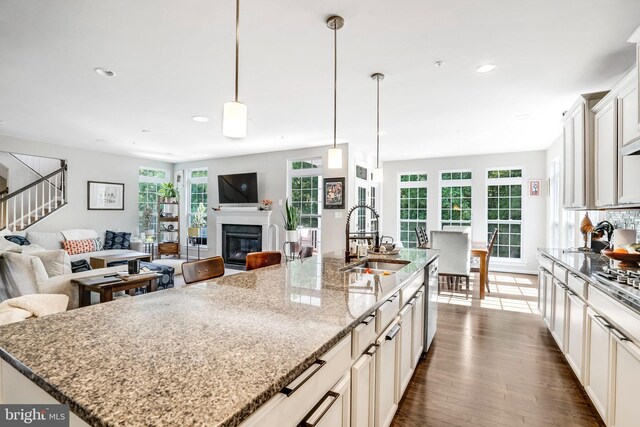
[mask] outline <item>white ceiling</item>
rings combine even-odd
[[[0,5],[0,121],[0,134],[175,162],[329,144],[332,137],[332,33],[325,25],[326,16],[336,13],[344,17],[346,26],[339,32],[338,138],[366,150],[375,148],[375,84],[368,75],[380,71],[388,77],[381,83],[382,160],[388,160],[544,149],[559,135],[561,114],[582,93],[608,89],[634,62],[634,49],[625,41],[640,23],[640,0],[535,0],[521,1],[499,0],[365,0],[241,0],[241,53],[240,98],[249,108],[249,137],[235,141],[221,136],[222,104],[233,99],[234,0],[106,0],[1,0]],[[475,72],[476,66],[493,62],[499,67],[488,75]],[[100,77],[93,67],[108,67],[118,74],[114,78]],[[211,116],[209,124],[191,121],[193,115]],[[445,62],[440,68],[433,65],[438,59]]]

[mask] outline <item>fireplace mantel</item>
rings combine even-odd
[[[235,210],[231,208],[227,208],[219,211],[212,211],[215,218],[215,246],[214,250],[216,255],[222,255],[222,224],[237,225],[258,225],[262,226],[262,250],[272,250],[269,247],[269,227],[271,224],[271,215],[273,211],[254,211],[243,209]]]

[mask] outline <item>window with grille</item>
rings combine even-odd
[[[293,160],[289,161],[289,172],[288,185],[291,205],[297,208],[300,215],[300,225],[303,229],[301,235],[302,243],[308,246],[312,246],[316,249],[319,249],[322,208],[322,176],[323,172],[322,157],[314,158]]]
[[[188,215],[188,222],[190,227],[194,226],[194,219],[199,209],[204,209],[204,223],[206,224],[206,221],[208,209],[207,197],[208,183],[208,168],[199,168],[197,169],[192,169],[188,171],[188,181],[187,183],[189,191],[188,196],[189,197],[188,204],[189,208]],[[200,244],[206,244],[207,234],[207,228],[206,225],[204,227],[199,227],[198,236],[200,240]]]
[[[487,180],[487,196],[488,238],[489,240],[496,227],[499,231],[498,238],[493,248],[492,256],[511,259],[522,259],[522,197],[523,181],[521,169],[498,169],[488,171]]]
[[[169,181],[169,172],[165,170],[152,168],[140,167],[139,172],[138,204],[139,232],[144,233],[152,231],[153,236],[157,229],[157,213],[158,191],[163,183]]]
[[[442,172],[440,176],[440,206],[441,204],[440,217],[441,227],[453,225],[456,226],[464,226],[471,225],[472,205],[471,197],[472,193],[472,173],[469,171],[456,171],[452,172]]]
[[[399,237],[404,247],[417,247],[417,238],[415,230],[416,227],[427,227],[427,188],[426,184],[427,178],[427,174],[419,173],[413,174],[402,174],[399,178]]]

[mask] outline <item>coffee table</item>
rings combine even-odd
[[[90,257],[89,262],[92,268],[92,269],[107,268],[108,264],[113,262],[134,260],[137,259],[143,261],[151,262],[152,258],[152,255],[148,253],[136,252],[129,252],[129,253],[109,255],[96,256]]]
[[[91,292],[95,292],[100,294],[100,303],[113,301],[113,293],[120,291],[128,291],[142,287],[146,287],[147,292],[155,292],[157,289],[158,279],[163,276],[157,273],[150,273],[148,274],[142,274],[137,278],[131,278],[127,280],[118,279],[108,283],[96,283],[96,279],[104,278],[104,276],[97,276],[78,279],[74,279],[70,282],[78,286],[79,302],[79,306],[83,307],[91,305]]]

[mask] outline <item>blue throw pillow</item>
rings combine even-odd
[[[31,244],[25,237],[17,235],[7,235],[9,236],[4,236],[6,240],[15,244],[22,246],[30,245]]]
[[[121,232],[116,232],[107,230],[105,236],[105,242],[103,246],[105,250],[118,249],[130,249],[130,243],[131,233]]]
[[[86,271],[92,270],[91,266],[90,265],[87,260],[84,259],[76,261],[72,261],[71,264],[72,273],[76,273]]]

